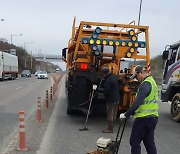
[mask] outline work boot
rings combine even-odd
[[[113,128],[108,127],[107,129],[101,131],[104,133],[113,133]]]
[[[113,133],[113,130],[107,129],[106,129],[101,132],[105,133]]]

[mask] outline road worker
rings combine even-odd
[[[158,92],[156,83],[152,76],[147,72],[146,68],[140,65],[139,65],[135,67],[135,71],[133,75],[131,77],[132,79],[135,78],[141,83],[138,89],[136,97],[132,105],[127,111],[128,112],[120,114],[120,119],[128,118],[132,115],[134,115],[135,119],[133,125],[130,139],[131,151],[132,154],[140,154],[141,152],[141,144],[142,140],[145,146],[145,147],[148,154],[157,154],[156,146],[154,140],[154,131],[156,126],[158,122]]]
[[[113,133],[113,127],[114,121],[116,118],[118,107],[119,102],[120,98],[119,94],[118,83],[117,77],[109,71],[108,67],[104,66],[101,71],[103,75],[104,80],[103,82],[103,86],[102,88],[98,88],[99,91],[104,93],[105,99],[106,100],[107,116],[108,127],[104,130],[101,132],[106,133]]]

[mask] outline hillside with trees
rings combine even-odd
[[[160,55],[157,56],[151,59],[151,65],[152,75],[156,78],[160,78],[161,80],[163,73],[163,63],[162,56]]]
[[[163,69],[163,64],[162,55],[158,55],[154,57],[150,60],[151,66],[151,73],[153,76],[153,77],[157,78],[162,79]],[[136,64],[145,65],[146,64],[145,61],[136,61]]]

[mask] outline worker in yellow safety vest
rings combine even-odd
[[[145,147],[148,154],[157,154],[156,146],[154,140],[154,131],[156,126],[158,122],[158,92],[156,83],[152,76],[148,73],[145,67],[139,65],[137,66],[136,66],[134,74],[131,77],[132,79],[135,78],[141,83],[138,89],[136,97],[132,105],[127,111],[128,112],[120,114],[120,119],[128,118],[132,115],[134,115],[135,119],[133,125],[130,139],[131,151],[132,154],[140,154],[141,152],[141,144],[142,140],[145,146]]]

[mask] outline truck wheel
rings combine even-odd
[[[12,74],[11,76],[11,80],[14,80],[15,78],[15,74]]]
[[[173,97],[171,107],[171,114],[172,120],[177,121],[175,122],[180,122],[180,93],[178,93]]]
[[[4,81],[4,77],[5,78],[3,73],[2,76],[1,81]]]
[[[67,115],[74,115],[75,114],[74,110],[73,110],[69,108],[67,108]]]

